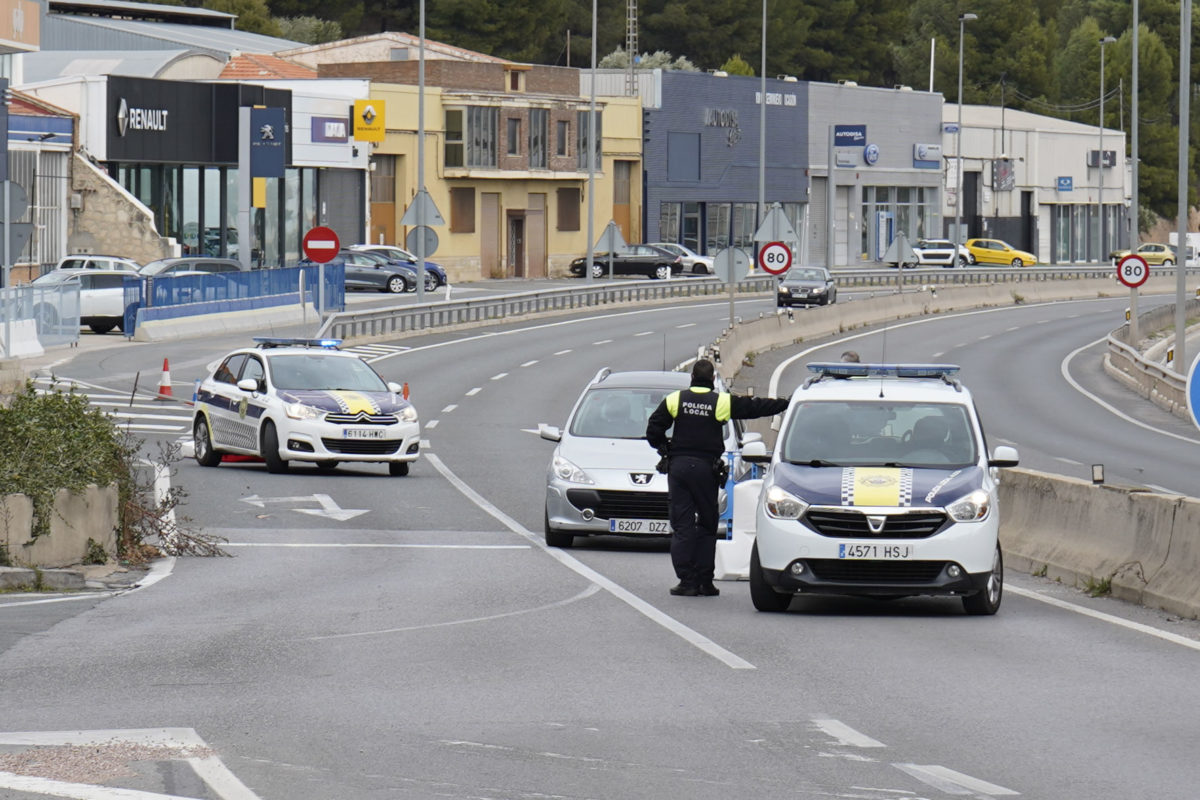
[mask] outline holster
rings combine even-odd
[[[713,465],[714,474],[717,479],[719,484],[724,484],[727,482],[729,473],[729,464],[723,456],[719,456],[714,460]]]

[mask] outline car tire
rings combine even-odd
[[[204,467],[217,467],[221,462],[221,456],[213,446],[207,420],[203,417],[198,417],[195,423],[193,433],[194,457],[198,464]]]
[[[766,612],[782,612],[788,610],[794,595],[779,592],[767,583],[761,567],[756,542],[752,549],[749,570],[749,576],[751,599],[756,610]]]
[[[402,275],[395,274],[389,276],[386,281],[383,291],[394,294],[404,293],[409,291],[407,280]]]
[[[709,274],[707,268],[701,263],[698,262],[692,265],[692,273],[695,275],[705,275]]]
[[[600,263],[593,260],[592,271],[592,278],[601,278],[605,276],[605,267]]]
[[[1174,266],[1174,261],[1170,259],[1164,259],[1162,263],[1162,267],[1169,267]]]
[[[102,324],[90,324],[89,327],[92,332],[96,334],[103,335],[111,331],[116,325],[112,323],[104,323]]]
[[[389,475],[395,477],[403,477],[409,475],[409,462],[388,462],[389,471]]]
[[[286,473],[288,469],[288,462],[280,456],[277,430],[273,422],[267,421],[264,425],[261,440],[261,453],[269,473],[276,474]]]
[[[1001,604],[1003,593],[1003,557],[999,544],[997,544],[991,573],[989,574],[986,587],[982,590],[972,595],[964,596],[962,600],[964,611],[969,615],[994,615],[998,610]]]
[[[1022,259],[1018,258],[1013,258],[1010,265],[1014,268],[1020,268],[1024,266]]]
[[[960,254],[958,258],[958,267],[966,267],[971,263],[968,259],[968,257]]]
[[[670,279],[672,276],[672,270],[670,265],[661,264],[656,266],[651,276],[653,278],[663,280]]]
[[[560,531],[551,527],[549,521],[548,512],[544,512],[544,536],[547,547],[568,548],[572,547],[575,538],[572,534]]]
[[[436,290],[439,284],[438,279],[436,275],[427,271],[425,274],[424,285],[424,290],[428,292]]]

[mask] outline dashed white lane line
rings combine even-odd
[[[520,365],[521,368],[529,367],[537,364],[539,360],[530,360]]]
[[[467,391],[464,395],[469,397],[474,395],[481,391],[481,387],[476,387]]]
[[[1082,464],[1082,462],[1064,457],[1052,457],[1057,461],[1068,464],[1077,466]]]
[[[437,427],[439,420],[435,419],[427,422],[425,426],[426,429],[429,430]]]
[[[698,323],[688,323],[675,326],[676,329],[680,329],[692,327]]]
[[[490,380],[495,381],[500,380],[504,378],[509,374],[507,372],[503,372],[498,374],[491,377]]]
[[[558,351],[552,354],[558,356],[564,355],[573,352],[570,348],[565,350]]]
[[[541,537],[526,529],[473,489],[447,468],[435,454],[428,454],[427,461],[465,496],[512,531],[528,540],[548,555],[591,582],[596,584],[646,617],[733,669],[757,669],[754,665],[712,641],[638,597],[628,590],[558,548],[546,547]]]
[[[453,411],[457,408],[457,404],[450,404],[443,408],[442,413],[449,413]]]
[[[938,765],[921,765],[909,763],[896,763],[895,766],[915,778],[948,794],[961,796],[982,795],[991,797],[1000,796],[1017,796],[1019,792],[978,779]]]
[[[634,337],[639,337],[649,335],[653,335],[656,331],[645,331],[634,334]]]
[[[883,743],[868,736],[835,719],[829,718],[813,718],[813,723],[823,732],[835,740],[835,744],[865,748],[878,748],[887,747]]]
[[[600,340],[592,343],[594,346],[612,343],[613,339],[607,339],[603,340]]]

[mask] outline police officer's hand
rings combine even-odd
[[[669,458],[666,454],[662,454],[656,465],[656,471],[662,474],[667,474],[669,467]]]

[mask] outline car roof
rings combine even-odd
[[[687,388],[690,384],[690,374],[676,371],[626,371],[624,372],[611,372],[592,381],[588,388]]]
[[[809,378],[793,392],[793,400],[824,400],[882,402],[892,401],[949,403],[968,406],[972,404],[970,392],[952,376],[958,369],[953,366],[953,371],[946,377],[902,377],[874,374],[864,377],[839,378],[829,376]],[[870,367],[875,365],[841,364],[843,368]]]

